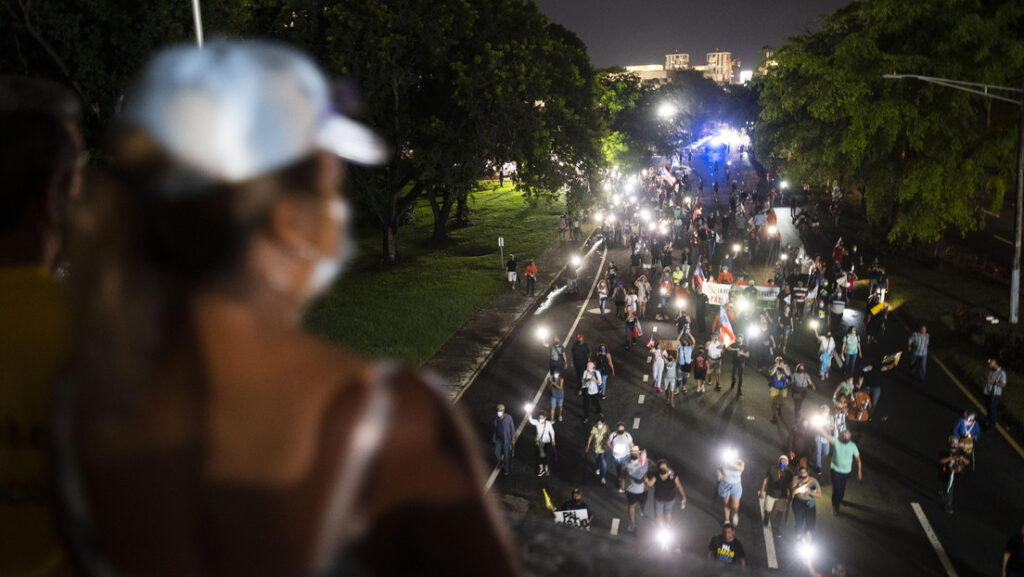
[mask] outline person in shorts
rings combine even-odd
[[[559,372],[554,372],[549,375],[548,380],[550,387],[550,399],[551,413],[550,420],[554,423],[556,415],[556,408],[559,423],[563,421],[563,407],[565,395],[564,384],[564,379]]]
[[[678,477],[670,467],[665,459],[658,459],[657,468],[646,480],[647,486],[653,487],[656,524],[667,526],[671,521],[671,513],[676,501],[676,493],[681,499],[681,508],[685,509],[686,499],[685,492]]]
[[[510,289],[515,289],[518,281],[517,270],[518,263],[516,259],[515,255],[510,255],[510,257],[506,264],[507,276]]]
[[[697,392],[701,393],[705,392],[705,380],[707,376],[708,368],[708,361],[706,353],[703,346],[699,346],[693,358],[693,363],[692,361],[694,379],[697,386]]]
[[[646,491],[645,479],[648,468],[646,460],[641,458],[641,451],[639,447],[634,445],[631,449],[631,453],[626,462],[624,474],[621,483],[620,492],[625,491],[627,498],[627,510],[629,521],[627,531],[632,532],[636,530],[636,511],[638,504],[642,513],[645,501]]]
[[[745,466],[745,462],[737,458],[723,463],[716,471],[718,479],[718,494],[723,500],[723,507],[725,518],[725,523],[730,523],[734,526],[738,525],[738,513],[742,492],[741,475]]]

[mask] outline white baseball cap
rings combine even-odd
[[[145,130],[172,158],[216,181],[235,183],[281,169],[321,149],[358,164],[382,164],[388,157],[387,145],[368,128],[333,110],[329,81],[309,57],[297,50],[278,44],[256,41],[216,41],[201,48],[183,45],[162,50],[148,63],[125,107],[124,121]]]

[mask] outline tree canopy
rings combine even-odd
[[[784,169],[794,180],[820,184],[838,178],[846,188],[855,183],[864,194],[868,220],[887,227],[889,239],[935,242],[948,230],[964,234],[983,225],[982,208],[998,211],[1015,178],[1017,110],[1013,106],[952,89],[913,80],[884,79],[883,74],[906,73],[1006,86],[1020,87],[1024,69],[1024,4],[1011,0],[878,0],[856,2],[824,19],[821,31],[790,38],[776,53],[766,75],[755,81],[762,109],[755,131],[755,145],[762,158],[772,154],[789,160]]]

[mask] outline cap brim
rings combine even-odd
[[[381,165],[388,161],[389,153],[386,143],[367,127],[344,116],[332,115],[323,123],[317,136],[317,145],[322,149],[333,153],[342,158],[358,164],[369,165]]]

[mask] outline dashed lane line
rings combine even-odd
[[[611,524],[611,528],[610,533],[614,536],[618,535],[619,528],[620,524],[620,518],[613,518]]]
[[[643,405],[645,401],[645,396],[644,394],[640,394],[638,399],[638,403],[639,405]]]
[[[759,507],[761,514],[766,553],[768,568],[774,569],[778,569],[778,563],[774,540],[774,534],[770,523],[766,525],[763,523],[765,514],[764,511],[764,500],[762,497],[759,501]]]
[[[911,506],[921,525],[928,539],[939,558],[940,561],[943,566],[948,577],[959,577],[943,547],[937,537],[922,509],[918,503],[912,501]]]
[[[606,246],[601,255],[601,260],[597,270],[596,269],[595,277],[587,296],[580,305],[579,311],[573,323],[562,342],[568,342],[576,329],[586,309],[586,305],[592,298],[607,256],[607,248]],[[547,376],[546,374],[532,400],[533,406],[536,406],[542,395],[547,383]],[[496,465],[492,471],[485,485],[485,490],[489,490],[498,476],[500,466]],[[528,420],[524,418],[520,422],[515,434],[517,440],[522,433]],[[587,254],[585,258],[590,256],[602,243],[597,243]]]
[[[640,417],[635,417],[633,421],[633,427],[631,427],[635,430],[639,428],[640,421]]]

